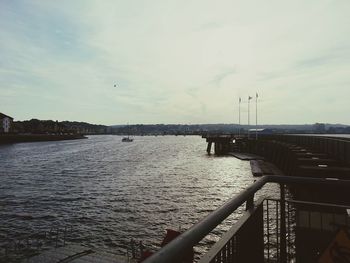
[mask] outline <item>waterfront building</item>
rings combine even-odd
[[[8,133],[12,130],[13,118],[0,112],[0,133]]]
[[[260,135],[270,135],[274,134],[274,131],[272,129],[262,128],[257,128],[259,129],[252,128],[254,129],[249,129],[249,134],[252,135],[253,135],[257,133]]]

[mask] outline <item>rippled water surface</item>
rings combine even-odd
[[[120,136],[92,136],[84,140],[14,144],[0,146],[0,236],[34,232],[56,226],[68,224],[72,225],[79,242],[92,246],[119,249],[125,245],[131,238],[142,240],[150,247],[159,244],[166,228],[186,229],[240,191],[253,182],[249,162],[244,162],[231,157],[222,157],[206,156],[206,141],[200,137],[188,136],[180,136],[136,137],[133,143],[122,143]]]

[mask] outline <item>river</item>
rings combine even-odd
[[[253,182],[254,178],[251,174],[249,162],[240,161],[232,157],[218,157],[206,155],[206,141],[198,136],[145,136],[135,137],[133,143],[123,143],[120,136],[106,135],[102,136],[91,136],[87,139],[70,141],[23,143],[0,146],[0,238],[4,243],[8,238],[60,226],[71,225],[77,242],[94,247],[106,248],[122,254],[125,247],[131,238],[143,241],[146,246],[154,248],[160,243],[166,228],[179,229],[186,229],[202,218]],[[217,240],[222,231],[228,228],[235,216],[211,234],[204,243],[209,243]]]

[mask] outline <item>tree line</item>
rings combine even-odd
[[[13,122],[13,131],[16,133],[45,134],[103,134],[107,132],[107,126],[91,124],[83,122],[78,122],[62,121],[62,122],[50,120],[46,120],[30,119],[32,120],[18,121]]]

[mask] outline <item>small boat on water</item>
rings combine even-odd
[[[131,138],[129,137],[130,131],[129,123],[127,124],[127,128],[128,136],[127,137],[123,137],[122,140],[122,142],[133,142],[133,138]]]
[[[128,136],[129,137],[124,137],[122,138],[122,142],[132,142],[133,140],[133,138],[131,138]]]

